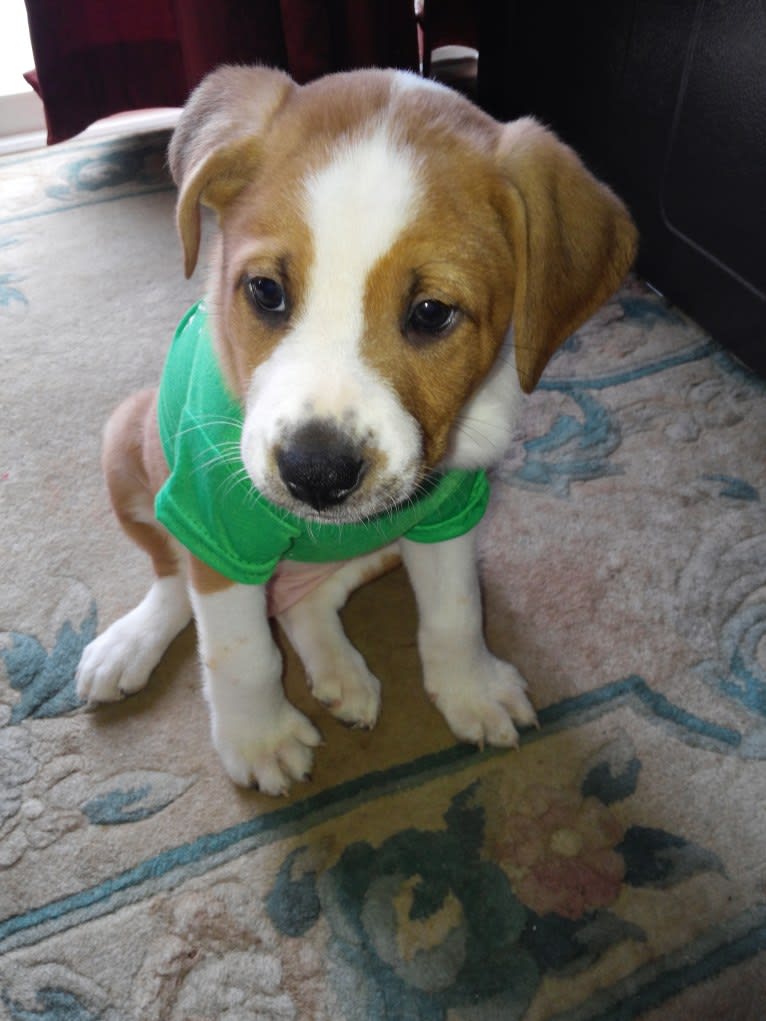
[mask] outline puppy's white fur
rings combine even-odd
[[[181,574],[156,579],[142,601],[130,612],[111,625],[109,629],[88,645],[84,651],[78,667],[78,693],[80,698],[94,702],[109,702],[137,692],[143,688],[171,642],[188,624],[193,615],[185,579]]]
[[[255,370],[247,395],[242,444],[242,459],[256,488],[275,503],[284,500],[284,484],[271,464],[269,454],[275,445],[282,445],[305,421],[315,418],[327,421],[385,451],[388,466],[382,484],[392,505],[410,494],[415,486],[421,430],[388,386],[364,362],[360,348],[365,335],[364,298],[368,275],[416,215],[419,190],[417,165],[409,154],[393,142],[382,126],[364,138],[342,144],[328,165],[311,175],[305,184],[305,218],[314,246],[304,311],[273,354]],[[358,519],[382,509],[372,501],[354,503],[353,514]]]
[[[474,396],[470,398],[462,410],[452,431],[450,445],[442,467],[474,470],[498,463],[510,446],[514,428],[521,406],[522,394],[513,356],[513,329],[507,335],[494,365],[484,382]]]

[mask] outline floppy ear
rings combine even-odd
[[[632,263],[637,245],[637,232],[625,207],[609,188],[595,179],[585,168],[575,153],[530,117],[503,126],[499,154],[504,175],[511,185],[505,197],[510,206],[508,219],[516,267],[513,321],[516,366],[523,391],[532,392],[553,352],[615,291]]]
[[[190,96],[171,139],[168,154],[170,170],[179,191],[176,212],[177,225],[184,251],[186,277],[191,276],[196,264],[200,241],[200,202],[220,212],[250,180],[257,167],[263,137],[274,116],[295,86],[289,76],[280,71],[257,67],[222,66],[207,76]]]

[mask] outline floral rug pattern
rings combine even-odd
[[[211,751],[191,628],[176,640],[147,691],[121,705],[87,713],[77,702],[72,676],[81,651],[98,629],[135,604],[148,580],[147,568],[112,522],[97,467],[100,430],[111,407],[130,390],[155,382],[175,322],[202,284],[183,281],[173,224],[173,192],[164,168],[165,134],[76,141],[0,162],[0,377],[4,425],[0,448],[0,1018],[9,1021],[254,1021],[258,1019],[476,1021],[756,1020],[766,995],[766,818],[760,808],[766,786],[766,387],[676,309],[634,279],[563,347],[527,404],[514,447],[494,475],[492,504],[481,529],[489,643],[526,673],[541,727],[523,734],[519,752],[480,751],[454,742],[419,686],[413,601],[401,570],[354,595],[346,615],[349,632],[384,683],[384,715],[371,734],[343,729],[309,700],[299,665],[285,644],[288,692],[325,734],[313,780],[279,802],[231,787]]]

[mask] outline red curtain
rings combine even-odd
[[[181,105],[204,74],[222,62],[262,63],[286,69],[301,83],[331,71],[367,66],[418,68],[418,50],[413,0],[156,0],[25,0],[36,69],[25,76],[44,100],[49,144],[77,134],[95,120],[125,110]]]

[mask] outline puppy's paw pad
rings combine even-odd
[[[341,663],[335,664],[332,670],[311,678],[309,682],[313,695],[341,722],[368,729],[373,727],[377,719],[380,707],[380,682],[369,670],[363,658],[355,649],[351,649],[351,654]]]
[[[244,721],[238,718],[227,721],[217,720],[214,725],[214,743],[226,771],[235,783],[244,787],[255,787],[265,793],[275,796],[287,794],[292,782],[305,780],[312,770],[313,750],[321,741],[321,735],[308,719],[285,700],[279,710],[275,720]]]

